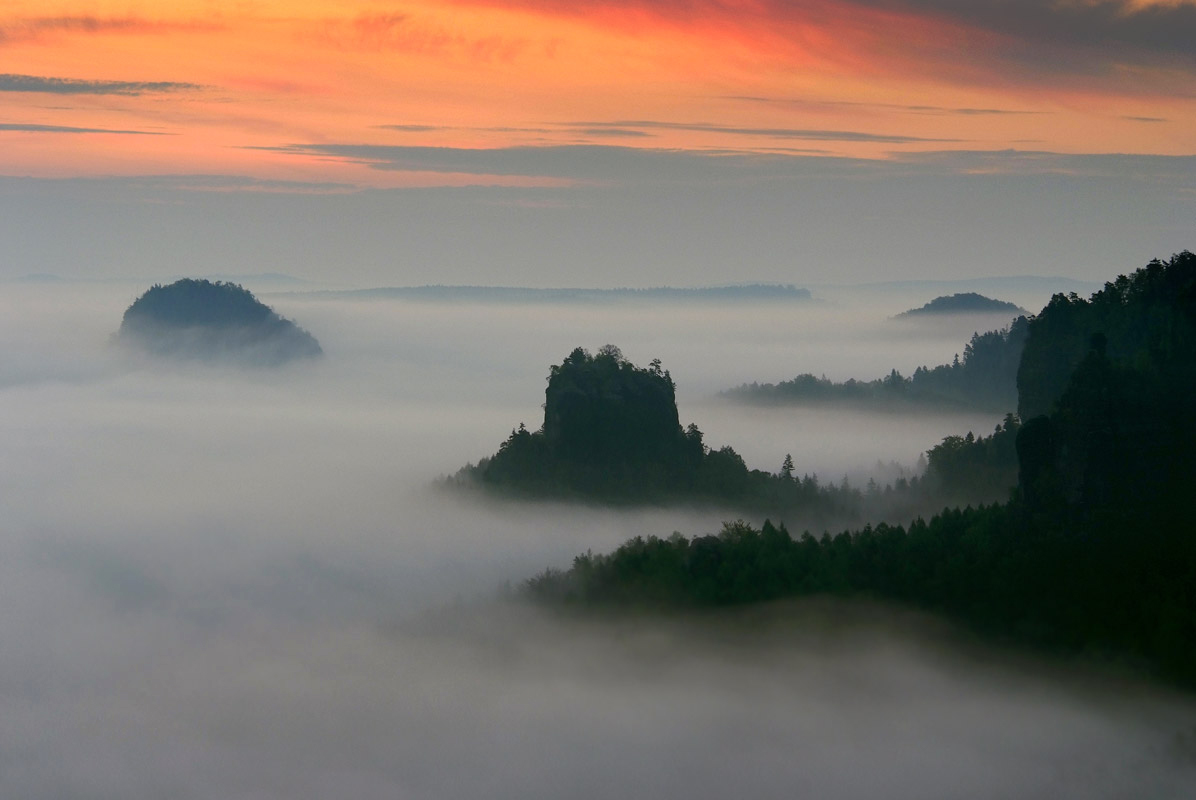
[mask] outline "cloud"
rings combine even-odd
[[[691,151],[590,144],[522,146],[495,148],[467,148],[341,144],[295,144],[278,147],[253,148],[298,155],[313,155],[351,160],[376,169],[466,175],[561,179],[567,181],[641,183],[657,181],[670,183],[731,182],[772,178],[781,175],[810,175],[847,172],[856,175],[884,168],[884,162],[831,158],[801,158],[786,154],[725,150]]]
[[[386,124],[374,126],[378,129],[417,133],[432,132],[461,131],[511,133],[527,133],[546,134],[555,132],[554,128],[537,127],[487,126],[458,126],[415,124]]]
[[[402,132],[415,132],[419,133],[428,132],[438,132],[448,129],[443,126],[411,124],[387,124],[376,126],[380,129],[390,130]]]
[[[587,136],[602,137],[626,137],[630,138],[645,137],[649,137],[653,135],[644,131],[615,127],[584,127],[575,129],[573,132]]]
[[[424,54],[446,54],[471,61],[490,62],[508,62],[520,57],[530,42],[523,38],[496,34],[480,36],[408,13],[364,13],[350,19],[331,19],[320,22],[315,37],[340,49],[370,52],[398,52]]]
[[[46,133],[97,134],[150,135],[157,136],[176,135],[176,134],[158,131],[148,131],[96,128],[24,123],[0,123],[0,131],[16,131]]]
[[[76,95],[113,95],[136,96],[148,93],[166,93],[201,90],[206,87],[194,83],[160,81],[156,82],[96,80],[35,76],[18,74],[0,74],[0,92],[29,92]]]
[[[933,105],[920,105],[850,101],[815,100],[800,98],[729,95],[720,99],[765,104],[771,104],[812,108],[826,108],[895,111],[915,114],[973,116],[1031,115],[1045,114],[1050,112],[1038,111],[994,108],[948,107]]]
[[[125,284],[4,287],[0,384],[15,357],[30,353],[33,376],[2,391],[0,553],[0,698],[0,796],[27,800],[74,798],[485,798],[492,800],[591,797],[1035,798],[1187,797],[1194,777],[1192,698],[1068,663],[1043,670],[1027,658],[977,648],[942,624],[907,611],[827,600],[663,618],[555,614],[468,599],[592,549],[603,553],[634,534],[718,531],[720,511],[478,503],[424,488],[432,475],[494,449],[519,414],[539,415],[546,368],[580,343],[594,348],[615,330],[628,355],[641,363],[658,354],[678,378],[680,396],[696,397],[694,379],[725,387],[733,375],[800,363],[860,370],[861,359],[936,358],[945,345],[937,337],[898,341],[852,323],[871,317],[872,305],[723,314],[704,308],[486,308],[475,305],[343,301],[281,295],[269,301],[331,345],[326,363],[267,376],[129,366],[105,345],[134,293]],[[761,466],[776,469],[789,437],[815,465],[854,450],[898,449],[960,429],[939,418],[760,415],[726,414],[776,454]],[[300,228],[282,229],[278,198],[237,198],[270,205],[268,216],[194,244],[313,248],[322,216],[387,234],[389,262],[422,262],[396,233],[412,214],[351,215],[357,195],[323,216],[303,197]],[[104,197],[84,224],[111,212],[127,225],[175,213],[217,231],[226,226],[192,206],[157,203],[138,215]],[[166,246],[181,224],[121,234],[122,270],[138,269],[127,248],[157,250],[159,270],[181,268]],[[91,236],[65,237],[67,205],[45,219],[49,235],[95,248]],[[323,266],[329,279],[361,258],[356,251]],[[446,240],[459,240],[473,215],[455,213]]]
[[[853,5],[938,17],[958,22],[970,27],[1052,47],[1076,47],[1103,51],[1114,58],[1132,55],[1148,60],[1168,55],[1196,66],[1196,50],[1192,44],[1196,37],[1196,5],[1188,3],[1142,3],[1129,0],[1087,0],[1083,2],[1042,2],[1038,0],[972,0],[964,4],[952,0],[852,0]]]
[[[574,124],[579,126],[593,128],[635,129],[640,128],[718,133],[743,136],[809,140],[901,144],[923,142],[943,143],[961,141],[956,139],[939,139],[890,134],[881,134],[853,131],[813,129],[773,128],[756,128],[727,126],[710,123],[691,123],[645,120],[625,120],[612,122],[579,122]]]
[[[203,31],[218,30],[221,26],[210,22],[186,21],[160,21],[131,16],[119,17],[102,17],[90,15],[17,18],[5,23],[0,23],[0,45],[9,42],[35,40],[47,35],[62,34],[154,34],[184,31]]]
[[[251,148],[283,153],[351,160],[375,169],[464,175],[545,178],[586,182],[638,184],[657,182],[673,184],[698,183],[724,184],[792,178],[852,179],[867,176],[879,179],[921,175],[972,175],[979,174],[1104,176],[1124,181],[1145,181],[1158,184],[1190,186],[1196,183],[1196,156],[1165,156],[1122,154],[1072,154],[1027,150],[942,150],[888,153],[888,159],[860,159],[829,156],[816,149],[778,149],[765,152],[726,150],[693,151],[594,144],[522,146],[498,148],[467,148],[349,144],[293,144],[284,146]]]
[[[332,194],[342,194],[359,191],[358,187],[345,183],[262,179],[246,176],[230,175],[179,174],[175,175],[155,175],[120,178],[90,179],[95,181],[109,184],[118,183],[124,188],[163,191],[206,192],[241,192],[271,194],[309,194],[313,195]]]
[[[1134,0],[1073,0],[1069,2],[1044,2],[1040,0],[970,0],[964,4],[955,0],[757,0],[747,12],[737,4],[713,0],[606,0],[600,8],[634,10],[682,24],[713,20],[735,24],[736,20],[761,19],[784,24],[826,20],[834,12],[859,15],[862,11],[888,12],[915,18],[943,19],[982,31],[1058,45],[1074,45],[1158,54],[1168,53],[1196,62],[1196,50],[1191,45],[1196,36],[1196,4],[1185,2],[1141,2]],[[529,7],[559,13],[582,15],[596,14],[597,6],[557,0],[457,0],[465,4]]]
[[[1196,4],[1189,2],[1142,2],[1138,0],[968,0],[759,0],[748,5],[718,0],[609,0],[601,4],[580,4],[563,0],[456,0],[461,4],[511,7],[586,19],[596,24],[642,31],[646,22],[743,39],[780,52],[815,52],[818,58],[872,73],[895,69],[943,75],[962,83],[1022,80],[1029,75],[1060,75],[1113,77],[1124,66],[1170,66],[1190,73],[1196,66]],[[1140,75],[1135,82],[1118,84],[1135,91],[1143,91]]]

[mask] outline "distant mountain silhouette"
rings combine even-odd
[[[792,285],[770,284],[744,284],[719,287],[659,287],[639,289],[629,288],[545,288],[445,285],[431,285],[404,287],[387,287],[357,290],[312,292],[315,296],[326,297],[379,298],[437,302],[445,302],[590,304],[640,302],[644,303],[713,304],[799,303],[813,300],[809,290]]]
[[[926,315],[1007,312],[1013,314],[1026,314],[1025,310],[1012,303],[989,298],[974,292],[965,292],[936,298],[920,308],[909,310],[898,315],[898,319]]]
[[[236,284],[218,281],[183,279],[166,286],[154,285],[126,309],[118,335],[120,341],[157,356],[185,359],[234,362],[255,366],[274,366],[299,358],[310,358],[322,355],[322,349],[314,337],[257,300],[251,292]]]

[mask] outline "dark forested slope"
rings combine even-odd
[[[908,377],[893,369],[888,376],[870,381],[850,380],[838,383],[807,373],[777,384],[746,384],[724,392],[724,396],[736,401],[758,404],[848,404],[892,409],[910,406],[953,406],[999,411],[1011,411],[1017,403],[1017,371],[1029,327],[1027,317],[1020,316],[1004,329],[974,334],[964,349],[962,359],[958,357],[952,363],[931,368],[920,366]]]
[[[543,427],[533,432],[521,425],[501,444],[497,453],[458,473],[458,481],[474,483],[505,496],[572,499],[610,503],[701,503],[768,513],[800,510],[806,519],[858,519],[863,494],[846,486],[820,485],[816,477],[795,477],[791,461],[777,474],[750,469],[730,445],[715,449],[705,446],[701,430],[692,423],[683,429],[677,411],[674,380],[658,361],[643,369],[626,360],[615,346],[606,345],[593,355],[578,347],[562,363],[551,367],[545,397]]]
[[[1196,536],[1191,521],[1191,489],[1196,480],[1196,256],[1185,252],[1112,282],[1090,300],[1057,296],[1031,332],[1022,365],[1023,409],[1046,409],[1016,430],[1019,488],[1009,503],[947,511],[907,527],[883,525],[832,535],[792,537],[783,526],[729,523],[718,536],[634,539],[609,555],[580,555],[568,572],[549,571],[527,582],[528,593],[541,599],[581,605],[682,606],[740,603],[811,594],[859,595],[903,601],[950,615],[984,632],[1049,647],[1126,659],[1196,687]],[[1062,380],[1042,365],[1065,371]]]

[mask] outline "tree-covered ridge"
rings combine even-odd
[[[503,496],[536,499],[564,499],[611,504],[697,503],[735,509],[744,514],[789,516],[817,526],[861,523],[865,520],[911,518],[951,503],[989,502],[1006,498],[1016,481],[1017,463],[1012,444],[1018,423],[1011,415],[988,437],[950,437],[929,451],[926,474],[901,477],[885,487],[872,482],[863,487],[820,480],[817,475],[797,474],[792,457],[787,455],[778,472],[750,469],[732,446],[708,447],[695,424],[682,428],[676,405],[674,381],[658,360],[643,369],[627,361],[616,347],[607,345],[593,355],[578,347],[561,364],[550,367],[542,428],[532,432],[522,424],[501,444],[495,454],[459,471],[455,483],[480,486]]]
[[[1054,508],[1105,508],[1108,514],[1123,515],[1123,509],[1132,509],[1135,517],[1188,502],[1196,469],[1196,256],[1186,251],[1166,262],[1156,261],[1128,277],[1121,276],[1087,302],[1058,296],[1039,318],[1043,323],[1032,332],[1019,376],[1023,407],[1033,411],[1050,402],[1051,413],[1030,419],[1019,436],[1022,492],[1038,506]],[[1044,365],[1066,370],[1073,359],[1078,361],[1058,397],[1051,400],[1051,390],[1057,379]],[[1088,334],[1086,345],[1077,349],[1077,336]]]
[[[898,315],[898,319],[928,315],[976,313],[997,313],[1004,312],[1021,315],[1027,313],[1014,303],[993,299],[974,292],[965,292],[936,298],[919,308],[909,310]]]
[[[1031,323],[1017,377],[1020,416],[1025,419],[1049,413],[1063,393],[1072,374],[1089,353],[1094,335],[1103,337],[1103,349],[1112,364],[1129,366],[1156,375],[1181,369],[1196,347],[1196,255],[1184,250],[1167,261],[1155,260],[1129,276],[1121,275],[1087,300],[1072,294],[1056,294]]]
[[[627,361],[616,347],[607,345],[593,355],[578,347],[559,365],[550,367],[542,427],[534,432],[521,425],[501,444],[496,454],[460,471],[457,482],[473,483],[505,496],[569,499],[617,504],[668,503],[703,503],[773,514],[786,510],[814,519],[859,520],[867,494],[844,484],[820,483],[816,476],[796,476],[790,458],[777,474],[751,469],[731,446],[706,447],[701,430],[693,423],[682,429],[676,405],[674,381],[658,360],[643,369]]]
[[[979,408],[996,411],[1010,411],[1017,404],[1017,373],[1030,321],[1022,315],[1004,329],[974,334],[964,349],[962,359],[957,356],[952,363],[931,368],[920,366],[907,378],[895,369],[885,377],[869,381],[850,380],[839,383],[807,373],[777,384],[746,384],[723,392],[723,396],[737,401],[761,404],[851,404],[891,409],[907,405]]]
[[[529,595],[556,603],[590,606],[680,607],[740,603],[814,594],[873,597],[910,603],[951,616],[986,633],[1054,648],[1124,658],[1196,687],[1196,538],[1190,520],[1190,488],[1196,484],[1196,347],[1187,347],[1196,318],[1196,259],[1186,252],[1110,284],[1089,303],[1068,297],[1056,304],[1075,318],[1055,312],[1036,336],[1043,361],[1066,365],[1076,329],[1058,320],[1092,323],[1090,307],[1101,307],[1100,327],[1088,328],[1088,345],[1049,413],[1018,426],[1012,417],[988,440],[947,440],[930,455],[947,476],[991,457],[1000,465],[1014,436],[1019,470],[1017,492],[1003,505],[951,510],[906,526],[884,524],[834,535],[792,537],[784,526],[729,524],[719,536],[633,539],[610,555],[580,555],[568,571],[547,571],[526,583]],[[1110,355],[1110,338],[1123,341],[1119,360]]]
[[[323,351],[314,337],[257,300],[252,293],[237,284],[196,279],[182,279],[166,286],[156,284],[133,302],[124,314],[118,336],[120,340],[157,356],[234,361],[263,365],[274,365],[296,358],[309,358],[321,355]]]

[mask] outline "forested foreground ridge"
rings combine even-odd
[[[676,403],[674,380],[657,359],[643,369],[626,360],[616,346],[606,345],[593,354],[577,347],[561,364],[550,367],[542,428],[533,432],[520,424],[493,455],[459,471],[455,484],[479,486],[500,496],[530,499],[561,499],[612,504],[665,504],[708,505],[750,514],[797,517],[812,525],[856,524],[866,519],[908,518],[940,508],[945,501],[974,502],[1004,499],[1017,479],[1012,442],[1018,423],[1011,415],[990,437],[951,437],[928,452],[927,474],[900,478],[888,486],[853,487],[844,482],[821,482],[817,475],[798,474],[792,457],[787,456],[776,473],[749,468],[732,446],[708,447],[695,423],[682,428]]]
[[[1191,489],[1196,480],[1196,255],[1184,252],[1117,279],[1089,299],[1057,295],[1031,325],[1019,379],[1025,409],[1045,408],[1016,431],[1017,489],[1006,503],[944,511],[906,526],[881,524],[832,536],[792,535],[784,525],[729,523],[715,536],[632,539],[610,555],[580,555],[568,571],[550,570],[526,582],[526,593],[540,600],[581,607],[685,607],[735,604],[814,594],[867,597],[904,602],[950,616],[987,634],[1050,648],[1122,659],[1196,688],[1196,531],[1191,523]],[[1043,363],[1068,370],[1061,382]]]
[[[745,384],[723,392],[723,396],[738,402],[767,405],[789,405],[845,404],[884,409],[900,409],[912,406],[968,408],[1001,412],[1012,411],[1017,404],[1017,374],[1030,323],[1026,316],[1019,316],[1006,328],[973,335],[964,348],[962,360],[958,354],[951,364],[917,368],[911,376],[904,376],[894,368],[887,376],[869,381],[850,380],[838,382],[806,373],[776,384]]]
[[[169,285],[154,285],[130,305],[124,314],[117,338],[123,343],[160,357],[239,363],[257,366],[275,366],[294,359],[310,358],[322,355],[322,348],[312,335],[276,313],[238,284],[195,279],[182,279]]]

